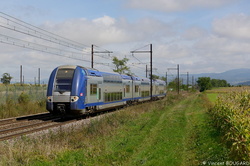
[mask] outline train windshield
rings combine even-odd
[[[66,91],[71,91],[71,85],[74,72],[74,69],[70,69],[64,68],[63,69],[59,69],[57,72],[55,86],[55,91],[61,93],[68,92]]]

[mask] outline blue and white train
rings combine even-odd
[[[139,102],[150,100],[150,79],[118,74],[119,73],[112,73],[102,72],[92,68],[87,68],[80,66],[70,66],[66,65],[55,68],[51,74],[48,85],[47,94],[47,98],[46,107],[48,111],[54,114],[60,113],[65,114],[86,114],[101,111],[112,108],[117,107],[128,105]],[[162,98],[166,96],[166,83],[161,80],[154,80],[152,87],[153,87],[152,94],[153,99],[158,99]]]

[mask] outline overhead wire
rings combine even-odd
[[[0,17],[4,21],[0,22],[0,27],[4,28],[8,30],[39,39],[44,41],[49,42],[63,46],[72,49],[79,51],[79,52],[72,51],[60,48],[52,47],[51,45],[47,46],[42,44],[39,44],[32,42],[22,40],[2,34],[0,34],[1,41],[0,42],[8,44],[11,44],[20,47],[27,48],[39,51],[53,54],[83,61],[90,62],[92,61],[86,60],[85,60],[83,56],[84,55],[90,54],[90,47],[88,46],[63,37],[45,30],[25,22],[2,12],[0,12]],[[95,56],[106,59],[113,59],[114,56],[110,56],[111,52],[105,49],[100,47],[101,46],[94,45],[100,52],[104,52],[104,51],[108,53],[108,56],[105,52],[105,55],[95,54]],[[148,64],[141,60],[133,54],[131,55],[134,59],[142,64]],[[141,47],[134,50],[134,51],[141,50],[149,46],[151,44],[148,44]],[[104,63],[94,62],[96,64],[102,64]],[[135,67],[142,68],[135,65],[133,66]],[[7,41],[11,39],[13,41]],[[156,73],[160,74],[158,71]]]
[[[0,12],[0,17],[1,17],[7,20],[7,25],[11,25],[8,23],[11,22],[26,29],[27,29],[31,30],[37,34],[43,35],[49,37],[54,40],[58,40],[59,41],[64,42],[77,48],[84,48],[89,47],[89,46],[81,44],[81,43],[74,41],[58,35],[45,30],[30,24],[16,18],[2,12]],[[9,28],[9,29],[14,30],[16,30],[17,26],[12,25],[14,26],[14,29]],[[18,27],[20,32],[26,33],[22,31],[21,31],[19,27]],[[7,26],[3,26],[3,27],[8,28]],[[31,35],[28,33],[27,33],[27,34]],[[38,37],[40,36],[35,36]]]
[[[83,61],[90,62],[90,61],[79,58],[74,57],[74,55],[81,55],[81,56],[83,55],[77,52],[73,52],[71,51],[61,50],[56,48],[43,45],[30,42],[22,40],[8,36],[1,34],[0,35],[0,42],[3,43],[20,47],[25,48],[26,48],[42,52],[50,53],[54,53],[53,54],[69,58]],[[66,55],[69,54],[68,56]]]
[[[8,36],[0,33],[0,37],[1,41],[0,42],[3,43],[20,47],[48,53],[74,59],[83,61],[87,62],[91,62],[89,60],[85,60],[83,56],[90,52],[91,51],[87,51],[87,46],[82,44],[60,36],[47,31],[18,19],[6,14],[2,12],[0,12],[0,27],[9,30],[13,32],[19,33],[24,35],[33,37],[38,39],[41,40],[36,42],[40,43],[38,44],[34,42],[22,40],[15,37]],[[58,46],[54,45],[46,45],[44,44],[46,43],[40,41],[45,41],[48,42],[53,43],[58,45]],[[58,47],[59,45],[64,46],[64,47],[58,48]],[[72,49],[74,50],[65,49],[65,47]],[[72,51],[75,50],[77,51]]]
[[[113,52],[100,47],[101,46],[93,45],[95,44],[92,45],[93,49],[92,52],[93,50],[93,54],[96,54],[94,55],[102,58],[105,59],[112,59],[111,55],[110,57],[111,52],[112,54]],[[94,50],[94,47],[98,48],[100,50],[95,51],[97,50]],[[107,53],[108,55],[106,55]]]
[[[133,52],[140,50],[142,50],[142,48],[145,48],[149,46],[151,44],[147,44],[147,45],[141,47],[133,50]]]

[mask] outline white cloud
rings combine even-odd
[[[172,36],[175,32],[174,27],[170,24],[164,23],[158,20],[151,18],[145,18],[133,23],[128,22],[125,18],[116,19],[109,16],[105,16],[91,20],[84,18],[78,19],[66,20],[60,23],[47,23],[43,25],[43,28],[61,35],[73,40],[86,44],[92,43],[100,45],[114,43],[121,43],[139,41],[148,41],[157,40],[166,36]]]
[[[109,27],[115,24],[115,19],[111,17],[107,16],[102,16],[104,17],[98,18],[93,20],[93,22],[99,24],[101,26],[105,25],[105,26]]]
[[[129,0],[128,5],[129,7],[142,9],[146,9],[160,11],[168,12],[181,11],[190,10],[194,8],[213,8],[221,6],[229,3],[237,1],[235,0],[142,0],[144,1],[138,0]]]
[[[116,19],[109,16],[105,16],[91,20],[84,18],[67,20],[58,23],[52,22],[46,22],[40,27],[50,32],[51,32],[86,45],[88,48],[92,44],[101,46],[105,45],[109,45],[111,51],[126,52],[126,54],[130,54],[131,44],[133,48],[136,44],[141,47],[140,43],[147,43],[160,40],[173,35],[175,32],[173,26],[152,18],[145,18],[132,23],[127,20],[128,19],[122,18]],[[3,46],[1,50],[1,65],[7,66],[3,64],[8,64],[7,68],[9,69],[5,71],[3,67],[1,70],[2,73],[8,71],[18,80],[19,78],[19,66],[22,65],[28,70],[32,71],[35,68],[41,67],[43,77],[49,77],[50,72],[57,66],[65,64],[77,64],[89,67],[91,62],[83,62],[61,57],[55,55],[37,51],[34,51],[22,48],[2,44]],[[35,39],[22,35],[22,40],[28,40],[53,47],[57,45]],[[95,56],[95,62],[104,63],[112,63],[111,60],[105,59]],[[37,72],[28,73],[27,71],[25,74],[26,79],[33,80]],[[84,56],[84,60],[90,61],[90,49]],[[112,67],[104,67],[96,64],[94,65],[100,69],[106,69],[110,72]],[[121,50],[119,45],[124,46]],[[11,32],[9,35],[13,35]],[[113,55],[117,57],[117,54]]]
[[[211,35],[207,37],[200,40],[195,44],[194,48],[198,50],[197,51],[207,52],[211,53],[212,52],[216,55],[220,54],[225,55],[245,54],[249,54],[250,52],[250,43],[247,43],[243,41],[239,41],[230,39],[224,37],[220,37],[215,35]]]
[[[204,68],[201,70],[206,70],[206,72],[220,72],[228,70],[235,68],[247,68],[249,67],[248,63],[250,59],[249,55],[250,53],[250,44],[243,41],[234,40],[227,38],[211,34],[208,35],[208,36],[198,41],[193,45],[192,49],[193,49],[195,54],[199,56],[203,60]],[[201,66],[198,62],[197,65]],[[206,68],[210,66],[210,68]]]
[[[243,14],[237,14],[233,15],[230,15],[223,18],[217,19],[213,22],[213,32],[220,36],[236,39],[245,39],[249,40],[250,38],[250,32],[249,34],[250,26],[250,16]]]
[[[110,55],[124,57],[124,55],[130,55],[130,51],[141,47],[149,43],[153,43],[153,55],[154,67],[158,68],[158,72],[162,74],[166,72],[167,68],[176,67],[176,64],[180,64],[181,70],[187,72],[194,73],[223,71],[234,68],[243,67],[248,67],[250,48],[250,44],[245,41],[250,39],[249,33],[246,32],[250,27],[250,20],[249,16],[242,14],[227,16],[213,21],[212,26],[212,31],[203,29],[201,25],[193,25],[187,28],[183,23],[156,19],[151,17],[146,17],[130,22],[126,17],[117,18],[106,15],[94,19],[82,18],[78,18],[67,20],[60,22],[45,22],[41,28],[72,40],[85,44],[89,47],[93,43],[116,53]],[[1,49],[1,65],[5,66],[1,68],[1,73],[10,71],[11,75],[18,79],[19,77],[19,67],[22,63],[26,72],[25,76],[32,80],[37,74],[37,67],[41,68],[43,77],[48,77],[51,71],[57,66],[65,64],[77,64],[90,67],[90,62],[82,62],[45,53],[23,49],[12,46],[7,46],[3,45]],[[196,0],[184,1],[177,0],[173,1],[155,1],[145,0],[141,7],[153,10],[171,11],[186,10],[197,7],[214,7],[222,5],[230,1],[225,0],[211,1],[194,1]],[[134,73],[144,75],[146,65],[142,65],[140,69],[133,67]],[[149,62],[149,57],[147,53],[144,55],[136,55],[137,58],[144,62]],[[108,67],[101,65],[95,64],[96,68],[101,70],[112,71],[112,66]],[[95,56],[95,62],[112,63],[110,59],[105,59]],[[134,1],[130,0],[130,4],[139,8],[139,1]],[[128,63],[138,63],[138,61],[129,56],[128,57],[131,61]],[[90,61],[90,53],[83,56],[86,60]],[[5,70],[7,63],[10,69]],[[30,71],[30,76],[26,75]]]
[[[207,34],[206,30],[202,29],[198,27],[194,27],[194,26],[184,31],[181,36],[186,40],[194,40],[202,38],[206,36]]]

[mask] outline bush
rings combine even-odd
[[[6,98],[5,103],[8,107],[10,107],[14,105],[15,105],[15,103],[13,99],[12,100],[12,96],[8,95]]]
[[[21,104],[26,104],[30,102],[30,98],[29,95],[23,92],[22,92],[18,98],[18,103]]]

